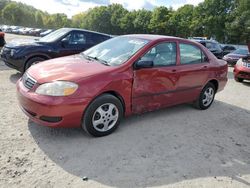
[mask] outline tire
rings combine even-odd
[[[87,133],[95,137],[99,137],[108,135],[115,131],[119,125],[122,118],[124,112],[122,104],[119,99],[112,95],[108,94],[105,94],[98,97],[93,101],[91,103],[87,108],[83,116],[82,127]]]
[[[216,92],[214,84],[213,84],[209,82],[202,90],[199,96],[199,98],[195,101],[194,105],[197,109],[204,110],[208,109],[212,104],[214,100],[215,94]]]
[[[235,77],[235,81],[238,82],[242,83],[244,80],[245,79],[241,78]]]
[[[44,58],[39,57],[35,57],[33,58],[32,58],[26,62],[24,72],[31,66],[42,61],[47,60]]]

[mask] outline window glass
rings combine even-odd
[[[164,66],[175,65],[176,63],[176,43],[172,42],[167,42],[169,43],[163,43],[159,44],[148,51],[141,59],[141,60],[148,61],[153,61],[153,65],[156,66]]]
[[[69,34],[63,39],[61,40],[67,40],[69,45],[85,44],[86,44],[86,38],[84,34],[85,33],[76,32],[72,32]]]
[[[104,61],[109,65],[113,66],[117,66],[122,64],[124,63],[130,58],[138,51],[146,45],[149,41],[147,40],[126,36],[119,36],[121,37],[116,37],[109,40],[107,40],[83,52],[83,55],[87,56]]]
[[[61,28],[63,29],[59,29],[47,35],[46,36],[39,39],[40,42],[53,42],[57,40],[65,35],[69,32],[69,29],[65,28]]]
[[[72,33],[69,41],[69,44],[85,44],[86,43],[86,39],[84,33],[77,32],[73,32],[75,33]]]
[[[91,36],[91,42],[94,44],[100,43],[110,38],[110,37],[99,34],[92,33]]]
[[[205,58],[205,56],[201,50],[197,47],[193,45],[189,44],[180,44],[180,54],[181,64],[187,64],[200,63],[204,62]]]

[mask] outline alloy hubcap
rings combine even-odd
[[[203,100],[202,101],[204,106],[208,106],[212,103],[214,96],[214,89],[212,87],[208,87],[210,88],[207,88],[205,92],[204,91]]]
[[[104,132],[105,132],[113,128],[118,120],[119,114],[118,108],[113,104],[111,103],[105,103],[96,109],[92,118],[92,123],[94,127],[97,131]]]

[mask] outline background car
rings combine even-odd
[[[247,49],[243,48],[240,48],[228,54],[223,57],[223,60],[227,61],[228,64],[232,66],[234,66],[239,59],[245,57],[249,54],[249,50],[246,48]]]
[[[99,43],[111,38],[111,36],[106,34],[94,32],[86,30],[67,28],[62,28],[42,38],[34,40],[24,41],[20,41],[16,40],[6,44],[2,51],[1,57],[6,65],[19,71],[23,72],[29,68],[32,65],[37,63],[48,59],[70,55],[76,54],[81,52]]]
[[[81,127],[88,133],[94,136],[104,136],[113,132],[118,126],[123,116],[127,116],[133,114],[137,114],[183,103],[193,102],[198,109],[204,110],[210,107],[213,102],[215,94],[223,89],[227,82],[227,71],[228,67],[225,61],[217,59],[210,51],[200,44],[184,39],[172,37],[153,35],[127,35],[113,38],[91,48],[78,55],[51,60],[32,66],[17,83],[17,92],[20,105],[25,114],[38,124],[53,127]]]
[[[237,63],[234,68],[234,77],[237,82],[243,82],[245,80],[250,80],[250,55],[247,55],[246,57],[239,59]]]
[[[220,45],[217,41],[211,40],[195,40],[200,43],[211,51],[218,59],[222,59],[223,57],[223,51]]]
[[[51,33],[52,32],[54,31],[51,29],[47,29],[49,30],[46,30],[40,33],[40,36],[43,37]]]
[[[235,47],[231,45],[226,45],[222,47],[223,52],[223,56],[224,56],[236,50],[236,47]]]

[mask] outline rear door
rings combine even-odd
[[[176,89],[177,77],[176,71],[177,53],[177,46],[176,42],[164,42],[155,46],[148,51],[145,55],[141,57],[139,61],[153,61],[153,67],[149,68],[142,68],[138,70],[134,70],[134,79],[132,93],[132,107],[133,113],[141,113],[146,111],[150,111],[166,106],[170,105],[175,102],[176,99],[174,93]]]
[[[199,95],[204,85],[207,81],[209,76],[210,65],[208,59],[202,50],[197,46],[193,44],[187,43],[179,43],[179,48],[180,60],[177,71],[178,75],[178,81],[176,87],[176,91],[177,89],[176,95],[178,98],[178,103],[189,102],[196,99]]]

